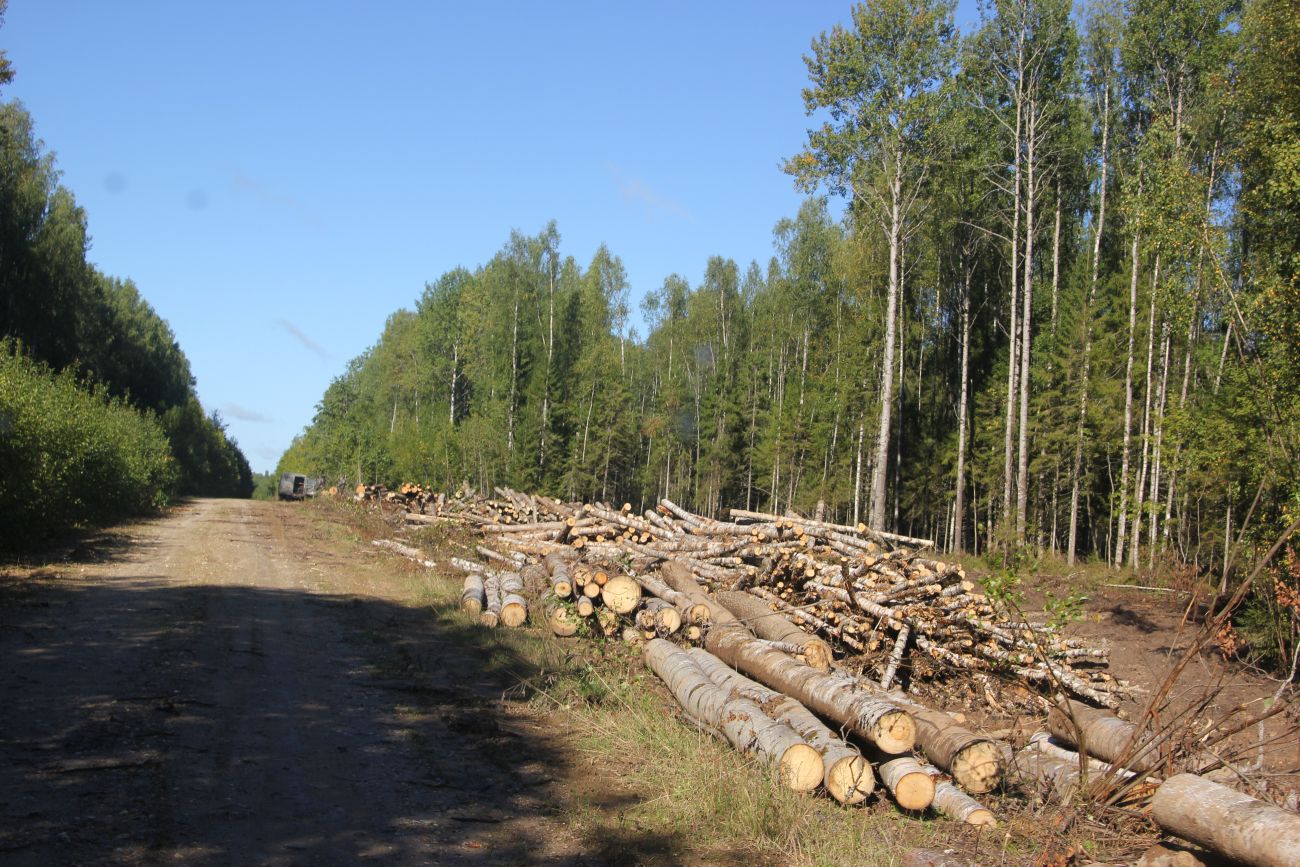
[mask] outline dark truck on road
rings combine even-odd
[[[278,486],[278,497],[282,500],[299,500],[316,495],[323,486],[323,480],[294,473],[282,473],[279,479]]]

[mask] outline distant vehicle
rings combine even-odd
[[[278,495],[280,500],[299,500],[316,495],[323,486],[323,480],[294,473],[282,473],[279,479],[278,488]]]

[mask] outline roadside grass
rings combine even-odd
[[[642,663],[639,648],[612,639],[559,639],[533,624],[517,629],[485,629],[459,610],[461,574],[443,566],[427,570],[396,556],[391,563],[407,581],[411,603],[422,607],[502,682],[503,697],[524,703],[553,730],[564,732],[577,767],[554,771],[565,779],[562,813],[572,830],[617,863],[674,863],[661,851],[637,849],[642,839],[669,839],[695,863],[826,865],[896,864],[911,850],[922,848],[951,852],[979,863],[1031,864],[1046,848],[1044,820],[1016,799],[987,799],[1003,824],[997,829],[976,829],[936,817],[903,815],[887,798],[876,796],[864,807],[844,807],[821,795],[800,795],[782,788],[765,767],[687,721],[666,689]],[[350,504],[323,501],[310,507],[323,523],[345,522],[360,545],[391,534],[391,528],[373,513]],[[405,536],[441,564],[449,556],[473,550],[473,537],[457,528],[433,528]],[[324,535],[342,543],[350,533],[335,528]]]

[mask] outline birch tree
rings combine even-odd
[[[936,134],[947,106],[943,90],[950,80],[955,56],[953,4],[944,0],[873,0],[853,7],[851,28],[838,26],[814,40],[811,54],[804,56],[812,84],[803,91],[806,112],[830,117],[820,127],[809,130],[807,147],[784,166],[806,190],[825,182],[834,193],[848,196],[852,208],[877,226],[888,246],[888,271],[879,400],[880,406],[869,500],[869,523],[879,528],[886,524],[886,492],[893,407],[897,325],[903,288],[902,249],[917,231],[926,179],[939,151]]]

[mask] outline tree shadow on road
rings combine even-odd
[[[536,714],[511,711],[510,687],[546,677],[536,664],[470,621],[371,598],[221,584],[190,584],[153,574],[97,576],[93,567],[77,578],[45,581],[23,591],[0,590],[0,857],[10,863],[122,862],[255,863],[352,863],[363,860],[430,863],[682,863],[683,840],[653,832],[619,832],[617,839],[586,840],[565,811],[573,742]],[[587,795],[591,809],[624,809],[597,789]]]

